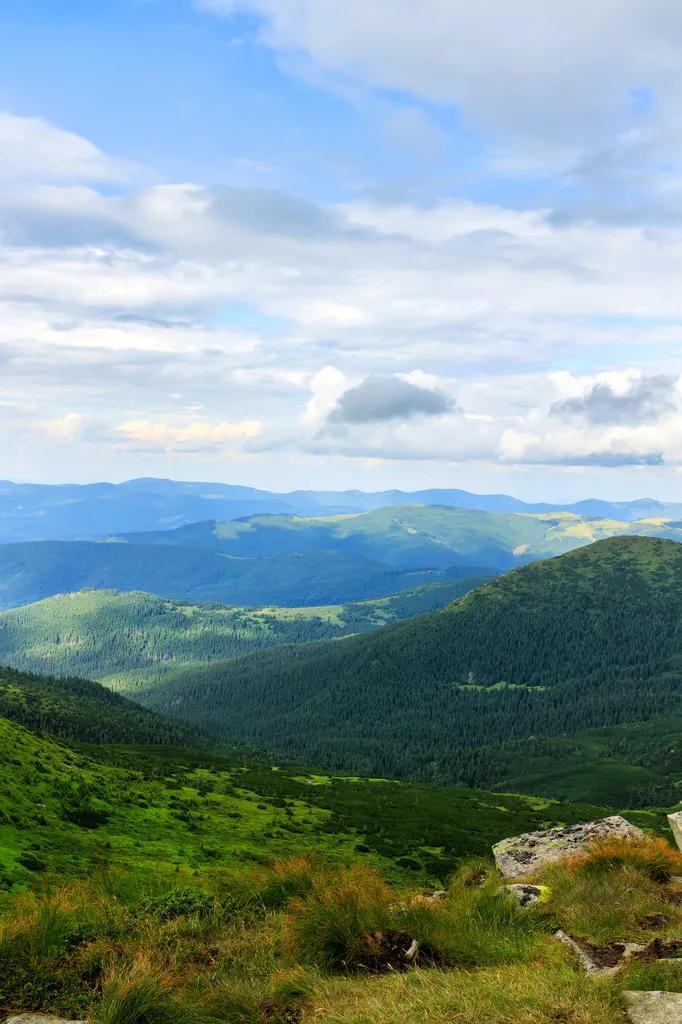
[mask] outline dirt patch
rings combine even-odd
[[[603,969],[618,966],[624,956],[626,949],[625,944],[616,942],[607,943],[602,945],[596,945],[582,939],[575,939],[576,944],[585,952],[596,968]]]
[[[672,939],[656,938],[649,943],[643,951],[633,957],[638,961],[651,962],[661,959],[678,958],[682,958],[682,939]]]
[[[650,913],[638,919],[636,924],[643,930],[656,930],[664,927],[670,922],[671,918],[663,913]]]
[[[677,906],[682,906],[682,886],[674,886],[666,889],[666,899],[674,905]]]
[[[398,972],[404,972],[414,965],[419,953],[419,945],[409,934],[392,930],[377,931],[364,937],[364,949],[361,955],[361,964],[363,968],[373,973]]]

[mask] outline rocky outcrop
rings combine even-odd
[[[587,823],[524,834],[503,840],[493,847],[494,857],[499,870],[506,879],[515,880],[529,876],[547,864],[586,852],[587,848],[597,840],[608,838],[638,838],[643,835],[642,831],[622,817],[617,815]]]
[[[673,1024],[682,1020],[682,993],[676,992],[650,991],[625,991],[624,995],[628,1016],[631,1024]]]
[[[679,849],[682,850],[682,811],[680,811],[668,815],[668,820],[675,840]]]

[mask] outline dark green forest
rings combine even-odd
[[[362,602],[306,608],[246,608],[207,604],[186,604],[139,592],[125,593],[107,590],[91,590],[58,596],[0,613],[0,662],[33,672],[85,676],[128,691],[161,679],[167,670],[182,665],[189,666],[232,657],[281,644],[301,643],[371,630],[401,619],[445,606],[483,581],[479,576],[426,585],[389,597]]]
[[[36,732],[51,735],[62,739],[96,743],[176,744],[201,740],[196,730],[151,712],[89,680],[76,678],[54,678],[26,673],[0,667],[0,717],[10,720]]]
[[[442,611],[388,627],[378,633],[296,647],[282,647],[240,659],[168,675],[163,686],[139,690],[137,699],[156,710],[176,714],[234,741],[247,742],[331,767],[441,781],[480,778],[480,748],[534,738],[544,739],[591,728],[634,722],[679,711],[682,705],[680,616],[682,596],[682,548],[675,543],[651,538],[610,539],[551,560],[525,567],[488,583]]]

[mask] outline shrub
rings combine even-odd
[[[500,892],[499,880],[492,879],[483,885],[472,886],[469,881],[470,875],[465,872],[449,891],[447,898],[431,902],[413,901],[400,912],[399,926],[419,941],[419,962],[430,961],[452,966],[470,966],[483,967],[522,960],[531,957],[540,940],[536,915],[532,910],[524,909]]]
[[[112,968],[105,978],[101,999],[96,1008],[94,1019],[99,1024],[211,1024],[215,1019],[208,1015],[201,1004],[183,1001],[175,994],[172,979],[144,956],[138,956],[131,964]]]
[[[202,917],[207,916],[216,908],[216,899],[211,892],[198,888],[176,886],[169,890],[144,896],[140,905],[142,913],[155,918],[160,921],[169,921],[182,916],[196,915]]]
[[[315,878],[313,888],[306,897],[292,901],[286,934],[290,949],[302,959],[330,969],[352,969],[362,965],[366,948],[365,937],[390,927],[392,915],[390,891],[381,878],[371,869],[356,864],[331,874],[320,874]]]

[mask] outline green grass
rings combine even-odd
[[[554,866],[542,879],[554,885],[551,902],[526,911],[502,891],[492,863],[486,864],[482,885],[472,884],[472,871],[463,870],[450,880],[445,898],[429,902],[402,878],[391,882],[365,865],[333,866],[308,858],[228,871],[217,869],[186,884],[182,901],[169,881],[128,872],[108,872],[7,897],[0,911],[0,1010],[47,1010],[67,1017],[86,1016],[96,1024],[383,1024],[416,1020],[439,1024],[623,1024],[623,989],[649,986],[680,991],[680,971],[673,965],[634,963],[623,974],[602,978],[587,977],[552,934],[557,925],[596,943],[613,934],[621,941],[645,941],[660,931],[643,931],[631,907],[662,909],[679,935],[682,909],[662,882],[654,892],[646,862],[601,864],[602,895],[594,890],[592,864]],[[390,970],[379,952],[383,936],[398,934],[418,939],[416,965],[404,973]],[[594,900],[612,903],[609,929],[595,913]]]
[[[22,887],[51,872],[71,877],[114,863],[148,875],[155,873],[181,884],[197,872],[297,854],[318,854],[340,864],[359,859],[393,876],[442,882],[465,856],[486,853],[492,844],[505,836],[551,825],[586,820],[606,813],[606,808],[448,787],[310,773],[296,766],[245,763],[242,752],[228,755],[193,749],[92,746],[72,749],[0,718],[0,884]],[[663,814],[645,815],[648,825],[666,831]]]

